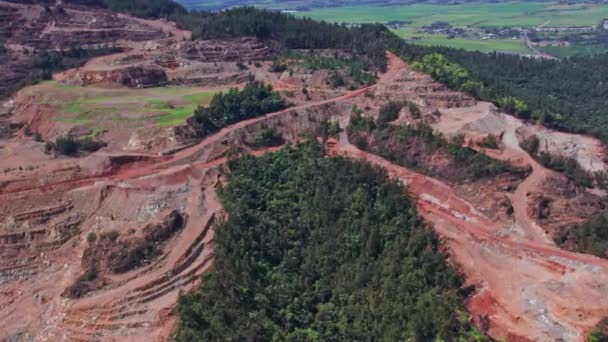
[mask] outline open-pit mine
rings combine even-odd
[[[452,90],[417,71],[388,51],[388,71],[379,74],[374,84],[353,89],[329,84],[329,74],[318,70],[272,71],[274,48],[252,37],[217,40],[190,40],[190,33],[165,20],[147,20],[80,6],[46,6],[0,1],[0,35],[13,55],[0,63],[0,83],[8,85],[19,82],[32,50],[111,46],[118,51],[90,60],[82,66],[53,74],[53,79],[25,87],[0,102],[0,339],[8,341],[166,341],[176,320],[174,309],[179,295],[197,287],[203,274],[213,267],[215,223],[225,216],[217,191],[226,182],[226,163],[234,149],[256,155],[273,152],[282,146],[260,147],[251,143],[257,132],[270,126],[276,130],[285,144],[296,144],[325,121],[338,123],[343,132],[325,141],[328,157],[343,156],[377,165],[404,184],[420,215],[440,235],[451,262],[464,276],[466,284],[475,288],[466,306],[474,322],[485,327],[490,336],[511,341],[581,341],[596,324],[608,314],[608,260],[562,249],[554,241],[565,231],[607,207],[603,191],[576,187],[561,174],[545,168],[519,146],[529,135],[539,136],[541,149],[576,159],[587,171],[607,171],[605,150],[598,140],[587,136],[557,132],[507,115],[493,105]],[[389,100],[415,103],[420,112],[415,115],[405,106],[391,125],[426,124],[447,138],[462,136],[462,143],[494,159],[510,163],[526,171],[465,183],[450,179],[445,157],[408,149],[435,173],[431,175],[396,164],[350,142],[346,130],[354,107],[373,117]],[[269,84],[293,105],[286,109],[232,124],[200,140],[188,122],[195,108],[208,104],[215,93],[241,87],[252,79]],[[105,143],[101,149],[78,158],[49,153],[46,143],[63,136],[92,137]],[[128,258],[147,249],[154,240],[154,257],[141,265]],[[483,147],[480,142],[491,134],[499,139],[496,148]]]

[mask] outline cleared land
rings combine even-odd
[[[160,127],[181,125],[190,116],[198,106],[208,104],[216,91],[189,87],[166,87],[143,89],[108,89],[89,87],[68,86],[54,81],[49,81],[40,85],[40,93],[49,95],[40,100],[50,106],[57,114],[56,119],[66,123],[82,125],[90,129],[94,132],[98,132],[109,123],[117,123],[121,126],[130,127],[138,127],[147,122]]]

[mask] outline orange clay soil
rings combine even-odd
[[[410,67],[389,53],[389,68],[376,85],[350,92],[333,99],[310,103],[234,124],[173,155],[160,157],[148,154],[98,152],[83,159],[50,159],[41,153],[33,152],[23,140],[8,142],[0,152],[7,165],[33,165],[32,169],[10,171],[0,176],[0,322],[2,337],[53,341],[128,340],[166,340],[175,319],[172,311],[180,291],[188,291],[197,285],[201,275],[212,266],[214,223],[224,215],[215,190],[223,181],[222,171],[230,145],[244,146],[239,138],[262,124],[281,124],[279,131],[291,141],[321,118],[336,119],[345,127],[353,104],[364,104],[370,101],[364,94],[389,89]],[[389,175],[406,184],[408,195],[416,202],[419,213],[443,239],[451,260],[465,275],[467,285],[475,285],[477,290],[467,304],[472,317],[494,337],[510,340],[581,341],[592,326],[608,314],[608,261],[591,256],[567,252],[556,247],[543,231],[527,214],[527,194],[535,191],[548,172],[518,147],[515,131],[522,124],[516,120],[506,127],[502,138],[503,150],[490,152],[491,156],[533,166],[533,172],[513,193],[514,218],[523,233],[511,236],[499,233],[505,228],[501,222],[494,222],[445,184],[358,149],[349,143],[346,134],[328,141],[328,154],[367,161],[385,169]],[[82,274],[81,257],[87,246],[86,235],[117,230],[121,235],[136,234],[148,223],[154,222],[171,210],[179,210],[187,215],[185,227],[166,243],[161,255],[148,264],[122,274],[104,274],[106,285],[78,299],[63,298],[59,295]],[[251,152],[259,155],[276,149],[269,148]]]

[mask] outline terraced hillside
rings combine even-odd
[[[348,50],[306,49],[292,56],[286,69],[274,62],[275,47],[252,37],[183,42],[177,29],[172,37],[158,36],[149,40],[121,42],[126,50],[89,60],[85,65],[53,75],[54,81],[26,87],[2,103],[4,132],[0,139],[0,322],[0,337],[10,340],[166,340],[173,331],[177,337],[186,323],[189,337],[207,333],[204,325],[187,325],[212,320],[214,324],[225,318],[221,310],[199,311],[196,300],[183,301],[178,311],[174,310],[181,295],[202,296],[217,262],[226,263],[226,236],[216,242],[216,234],[228,221],[234,233],[245,228],[229,220],[239,211],[224,211],[234,158],[250,153],[243,162],[259,163],[253,157],[268,154],[264,160],[280,163],[290,153],[271,154],[281,149],[297,150],[289,145],[317,139],[321,144],[317,160],[338,157],[353,168],[369,169],[371,163],[382,181],[396,180],[403,184],[390,183],[392,198],[408,197],[407,216],[417,230],[432,229],[425,241],[438,237],[433,254],[440,265],[458,270],[463,282],[452,282],[455,304],[442,321],[457,324],[473,338],[491,337],[509,340],[582,341],[608,313],[608,301],[604,284],[608,279],[608,260],[559,248],[560,235],[573,231],[589,216],[604,211],[604,185],[594,182],[588,188],[537,161],[536,152],[572,158],[586,172],[606,171],[605,152],[599,140],[582,135],[562,133],[510,116],[492,105],[440,84],[388,51],[386,71],[370,70],[371,83],[358,84],[348,65],[311,68],[305,56],[338,56],[350,61]],[[253,115],[240,109],[256,107],[240,98],[240,91],[250,81],[269,85],[260,97],[283,100],[279,111],[261,110]],[[275,168],[285,175],[279,181],[266,177],[276,169],[240,168],[241,173],[251,172],[272,186],[273,196],[281,196],[288,180],[323,180],[323,174],[308,178],[284,173],[286,168]],[[191,118],[183,121],[181,110],[209,103],[212,115],[214,129],[202,136]],[[98,150],[66,155],[56,147],[68,137],[81,144],[93,136],[100,144]],[[335,316],[316,313],[331,308],[321,294],[312,311],[317,323]],[[416,332],[441,330],[430,317],[418,321]],[[231,282],[215,284],[229,294],[244,290]],[[174,27],[165,21],[142,21],[119,16],[152,27]],[[263,309],[273,296],[247,294]],[[533,135],[540,140],[535,153],[527,152],[526,142]],[[256,201],[256,183],[243,182],[248,194]],[[235,318],[247,321],[259,316],[237,310]],[[309,334],[332,332],[312,325],[302,328]],[[281,217],[295,222],[302,217],[288,210]],[[283,232],[294,243],[287,247],[300,246],[297,235]],[[355,199],[346,215],[359,216]],[[39,10],[36,5],[19,5],[20,10]],[[281,230],[285,224],[272,221],[268,225]],[[203,100],[203,96],[219,93],[223,96]],[[353,243],[354,236],[345,235],[344,243]],[[253,276],[243,267],[242,279]],[[309,165],[306,172],[324,170]],[[269,209],[278,204],[266,198]],[[366,162],[350,164],[345,158]],[[300,273],[298,262],[289,265]],[[384,209],[374,206],[374,216]],[[263,273],[271,266],[258,265]],[[413,268],[424,276],[425,268]]]

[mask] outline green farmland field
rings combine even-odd
[[[497,51],[505,53],[524,54],[529,54],[531,52],[523,41],[519,40],[499,39],[484,40],[462,39],[448,39],[439,35],[436,37],[431,37],[424,39],[413,41],[414,43],[422,45],[433,46],[444,46],[463,49],[473,51],[490,52]]]
[[[608,18],[608,5],[579,4],[575,5],[558,5],[546,2],[510,2],[492,4],[488,3],[449,5],[421,4],[394,6],[359,6],[332,8],[320,8],[309,11],[296,13],[297,15],[310,17],[314,19],[338,22],[359,23],[370,23],[375,22],[386,23],[390,21],[412,21],[411,26],[418,27],[429,25],[437,21],[445,21],[456,27],[481,27],[485,26],[496,27],[529,27],[541,25],[548,22],[548,26],[565,26],[596,25],[604,18]]]
[[[484,28],[530,28],[538,26],[552,27],[577,26],[591,26],[600,24],[608,15],[608,5],[588,3],[562,4],[556,2],[526,1],[517,1],[496,3],[484,2],[475,3],[443,4],[418,3],[392,5],[390,1],[367,1],[367,5],[359,5],[359,0],[336,0],[328,3],[315,0],[292,0],[288,1],[274,0],[180,0],[188,7],[198,9],[214,9],[244,5],[252,5],[273,10],[286,9],[298,10],[293,15],[331,22],[356,23],[369,23],[398,24],[389,26],[400,36],[420,45],[438,45],[487,52],[496,51],[509,53],[532,54],[522,39],[509,39],[513,36],[494,39],[484,39]],[[592,54],[601,52],[605,49],[580,46],[573,46],[565,48],[548,48],[543,50],[559,57],[563,57],[578,54]],[[457,36],[453,39],[447,39],[445,32],[439,33],[424,32],[423,28],[437,22],[448,22],[452,28],[464,29],[467,34]]]
[[[419,33],[423,26],[428,26],[435,22],[441,21],[446,22],[455,27],[469,30],[487,27],[533,27],[541,25],[550,26],[587,26],[599,24],[604,18],[608,18],[608,5],[581,4],[569,5],[558,5],[554,3],[540,2],[510,2],[506,3],[489,3],[448,5],[422,4],[391,6],[358,6],[327,8],[320,8],[298,13],[295,15],[310,17],[314,19],[335,22],[358,23],[388,23],[392,21],[409,22],[401,28],[393,30],[399,35],[405,38],[412,39],[415,43],[425,45],[438,45],[486,52],[497,51],[511,53],[529,54],[531,52],[522,40],[504,39],[449,39],[444,35]]]

